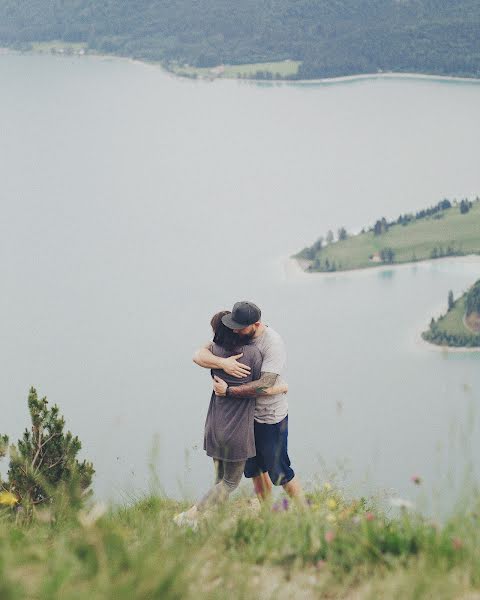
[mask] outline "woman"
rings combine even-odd
[[[205,423],[204,448],[208,456],[213,458],[216,476],[215,484],[196,505],[175,517],[174,521],[179,525],[189,525],[196,528],[197,523],[196,519],[206,508],[222,503],[239,485],[247,459],[255,456],[254,421],[255,398],[239,398],[221,397],[212,392],[211,399]],[[212,370],[210,375],[220,377],[230,386],[237,386],[259,379],[261,373],[262,357],[258,348],[243,341],[231,330],[222,323],[222,317],[231,311],[222,311],[213,316],[211,324],[214,335],[211,350],[213,354],[225,358],[242,353],[241,362],[250,367],[250,374],[242,379],[236,378],[219,369]],[[287,385],[279,385],[269,390],[269,395],[287,392]]]

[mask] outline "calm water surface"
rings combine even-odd
[[[59,405],[97,470],[96,494],[115,499],[147,489],[152,448],[159,445],[155,465],[164,490],[176,495],[201,493],[211,480],[211,466],[202,449],[204,419],[209,399],[209,375],[190,362],[194,349],[209,338],[208,322],[212,313],[246,297],[262,306],[265,320],[283,334],[289,350],[291,457],[298,474],[307,482],[337,474],[354,490],[388,490],[416,500],[409,478],[415,472],[424,478],[423,498],[450,499],[479,451],[480,354],[445,354],[419,344],[419,333],[445,304],[449,288],[458,294],[480,276],[480,263],[460,260],[322,277],[298,275],[285,258],[327,231],[343,225],[353,232],[382,216],[391,217],[450,198],[480,194],[480,173],[478,156],[480,85],[399,79],[359,81],[334,85],[258,85],[233,81],[201,82],[177,80],[155,68],[119,60],[0,55],[0,272],[2,285],[0,355],[1,430],[16,438],[27,423],[26,397],[30,385]]]

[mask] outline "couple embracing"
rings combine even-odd
[[[194,362],[204,368],[211,369],[213,381],[213,390],[205,424],[204,449],[214,462],[215,470],[215,485],[189,510],[175,517],[176,524],[196,525],[198,516],[206,509],[224,502],[239,484],[243,474],[252,479],[255,492],[262,501],[268,499],[272,490],[272,485],[281,485],[290,497],[303,504],[303,491],[290,463],[287,446],[288,434],[288,419],[287,386],[282,377],[286,362],[286,354],[284,344],[279,334],[261,321],[261,311],[253,302],[243,301],[235,304],[232,311],[223,311],[214,315],[211,321],[213,340],[195,353]]]

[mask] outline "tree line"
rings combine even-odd
[[[432,217],[435,219],[439,219],[443,218],[443,212],[450,209],[457,204],[461,214],[467,214],[473,205],[473,203],[466,198],[461,200],[460,203],[449,201],[451,200],[445,198],[433,206],[414,213],[401,214],[397,219],[389,222],[383,217],[377,220],[374,226],[368,231],[373,231],[375,235],[381,235],[387,232],[391,226],[398,225],[402,225],[404,226],[414,221]],[[478,203],[479,199],[477,196],[476,200]]]
[[[478,280],[472,287],[467,294],[465,307],[466,309],[466,315],[469,316],[473,313],[477,313],[480,314],[480,280]]]
[[[312,0],[243,0],[239,3],[228,0],[179,0],[172,2],[157,0],[135,0],[128,2],[89,0],[0,0],[0,44],[26,49],[35,41],[61,40],[65,42],[85,42],[91,50],[162,62],[166,65],[176,63],[202,67],[211,67],[221,64],[235,64],[269,62],[291,59],[302,63],[297,74],[287,77],[307,79],[386,71],[445,74],[480,77],[480,3],[469,0],[459,0],[453,3],[436,0],[416,0],[412,3],[393,0],[326,0],[319,2]],[[269,71],[257,73],[256,77],[271,77]]]
[[[440,330],[436,326],[436,322],[430,324],[430,329],[422,334],[423,339],[437,345],[444,345],[454,347],[480,347],[480,335],[475,335],[477,336],[466,334],[462,335],[458,334],[450,334],[444,331]]]

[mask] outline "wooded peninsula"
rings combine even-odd
[[[449,292],[448,299],[448,311],[437,319],[432,318],[428,330],[422,334],[423,339],[431,343],[442,346],[470,348],[480,347],[480,279],[473,286],[458,299],[454,300],[452,291]]]

